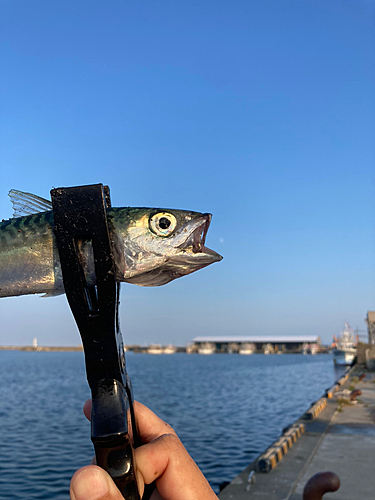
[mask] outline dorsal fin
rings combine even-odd
[[[48,211],[52,210],[52,203],[45,199],[37,196],[30,193],[20,191],[12,189],[8,194],[11,199],[13,206],[14,214],[13,212],[13,217],[22,217],[22,216],[35,214],[41,212]]]

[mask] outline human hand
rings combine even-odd
[[[218,499],[200,470],[188,453],[171,426],[159,418],[150,409],[136,401],[134,406],[141,439],[144,444],[135,450],[135,459],[137,466],[137,480],[140,496],[142,497],[145,485],[156,481],[157,488],[151,496],[151,500],[218,500]],[[108,474],[102,469],[95,465],[89,465],[78,470],[71,479],[70,492],[71,500],[123,500],[122,495]],[[84,406],[84,414],[89,420],[91,411],[91,401],[87,400]]]

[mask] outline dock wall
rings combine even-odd
[[[268,500],[302,500],[303,487],[311,476],[317,472],[331,470],[339,476],[342,484],[338,493],[330,493],[329,499],[352,500],[358,497],[362,500],[373,500],[373,464],[375,457],[375,374],[368,371],[365,367],[356,365],[350,369],[338,380],[294,422],[283,431],[281,436],[277,439],[221,491],[219,495],[220,500],[239,500],[257,498]]]

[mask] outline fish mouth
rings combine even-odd
[[[211,220],[212,216],[211,214],[203,214],[204,219],[197,228],[193,230],[193,231],[188,239],[188,245],[192,244],[192,249],[193,253],[198,253],[202,252],[205,247],[205,243],[206,237]]]
[[[211,262],[219,261],[223,259],[219,254],[205,246],[205,242],[208,230],[212,219],[212,215],[208,213],[202,215],[198,221],[196,221],[194,225],[183,244],[178,247],[184,254],[186,259],[188,253],[193,259],[204,260]]]

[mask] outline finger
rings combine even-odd
[[[91,413],[92,401],[93,400],[89,399],[85,401],[83,408],[83,412],[86,417],[90,422],[91,420]]]
[[[118,489],[107,473],[99,467],[92,465],[79,469],[73,476],[70,486],[70,496],[71,500],[123,500],[123,497]]]
[[[135,413],[140,435],[143,443],[149,443],[166,434],[170,434],[177,435],[173,428],[167,423],[161,419],[153,412],[147,407],[141,403],[135,401],[134,406]]]
[[[134,407],[139,433],[143,443],[148,443],[165,434],[172,434],[176,435],[176,433],[170,425],[161,419],[148,408],[144,405],[136,401],[135,400]],[[90,399],[84,403],[83,411],[87,419],[90,420],[92,403]]]
[[[170,434],[159,437],[156,441],[143,445],[135,450],[135,455],[137,467],[138,483],[143,485],[144,483],[149,484],[155,480],[158,491],[164,500],[194,500],[201,498],[207,500],[217,500],[217,498],[207,481],[176,435]]]

